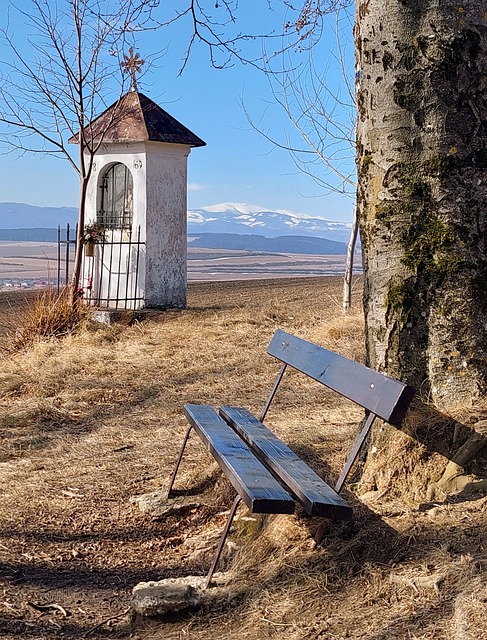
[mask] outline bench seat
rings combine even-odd
[[[336,521],[353,519],[353,509],[301,459],[246,408],[223,406],[218,410],[223,419],[232,427],[251,450],[285,485],[296,497],[309,515],[329,518]]]
[[[295,507],[295,503],[292,497],[279,483],[256,457],[236,433],[216,412],[212,407],[205,405],[188,404],[184,406],[184,411],[189,423],[195,430],[209,451],[217,461],[227,477],[235,489],[252,513],[272,513],[293,514]]]

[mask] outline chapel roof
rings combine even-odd
[[[103,135],[103,141],[109,143],[134,142],[143,142],[148,141],[187,145],[193,147],[206,146],[205,142],[145,95],[137,91],[132,90],[124,95],[89,124],[85,129],[90,134],[96,139]],[[78,143],[78,134],[69,139],[70,143]]]

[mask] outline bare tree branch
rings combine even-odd
[[[354,158],[355,152],[355,107],[342,44],[332,53],[323,51],[323,46],[318,50],[314,47],[299,52],[299,56],[286,55],[281,58],[279,71],[271,68],[267,75],[271,97],[268,106],[257,122],[243,105],[244,111],[251,126],[275,146],[288,150],[293,161],[298,169],[311,177],[326,192],[332,191],[353,196],[356,186]],[[276,107],[285,113],[292,127],[279,134],[271,127],[266,127],[267,115]],[[345,73],[345,96],[340,92],[335,81],[331,81],[330,57],[334,58],[336,73]],[[345,12],[342,17],[336,16],[336,39],[340,40],[340,19],[348,21],[348,16]],[[320,65],[315,63],[318,56]]]
[[[328,11],[335,10],[335,48],[331,51],[324,51],[325,44],[322,30],[325,25],[321,4],[310,0],[303,3],[299,20],[295,26],[297,32],[305,35],[304,42],[297,50],[284,50],[278,72],[272,68],[272,57],[266,56],[271,99],[263,114],[256,122],[243,104],[244,112],[250,125],[275,147],[286,149],[298,170],[311,177],[324,192],[335,192],[354,198],[356,190],[355,159],[355,107],[352,74],[347,64],[344,42],[344,28],[351,43],[353,19],[342,3],[327,3]],[[354,216],[348,249],[344,283],[343,307],[346,312],[350,308],[353,261],[358,228],[358,217]],[[279,133],[271,127],[266,127],[267,117],[276,107],[285,113],[292,128]],[[335,79],[337,75],[341,75],[341,85],[345,88],[344,92],[339,90]]]

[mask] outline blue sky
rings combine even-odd
[[[242,107],[242,100],[252,118],[274,137],[285,142],[292,133],[292,126],[283,112],[275,104],[267,77],[259,70],[236,61],[228,68],[219,70],[211,67],[207,46],[197,43],[182,76],[178,75],[190,33],[190,24],[182,22],[138,37],[136,45],[141,57],[157,58],[140,81],[138,88],[207,142],[207,146],[193,150],[188,162],[189,174],[188,206],[192,208],[224,202],[241,202],[263,206],[273,209],[283,209],[345,221],[352,218],[353,198],[326,192],[309,177],[298,170],[287,151],[276,148],[250,125]],[[44,206],[76,206],[78,197],[78,178],[66,161],[35,155],[10,155],[0,155],[0,201],[12,201]],[[260,0],[247,0],[244,9],[240,8],[238,14],[238,28],[249,31],[278,29],[286,17],[282,5],[272,12],[267,10],[267,3]],[[325,32],[315,56],[323,65],[328,64],[327,84],[335,91],[343,92],[341,74],[330,55],[334,48],[334,23]],[[25,41],[25,19],[11,12],[10,27],[20,45]],[[248,54],[260,55],[261,42],[248,43]],[[0,11],[0,27],[5,25],[8,2],[3,2]],[[17,5],[27,9],[30,0],[17,0]],[[0,61],[9,54],[0,46]],[[303,60],[304,54],[295,54],[294,61]],[[276,42],[266,48],[270,51],[280,44]],[[166,52],[161,57],[155,54],[162,49]],[[107,100],[112,101],[118,98],[115,94]],[[348,170],[352,170],[353,163],[348,163]]]

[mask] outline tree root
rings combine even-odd
[[[480,454],[487,443],[487,420],[481,420],[473,426],[474,432],[458,450],[454,455],[447,465],[442,477],[438,482],[432,483],[428,486],[427,495],[427,500],[430,501],[440,498],[444,499],[449,496],[461,493],[468,494],[487,490],[487,479],[478,478],[477,476],[466,474],[465,469],[466,464]]]

